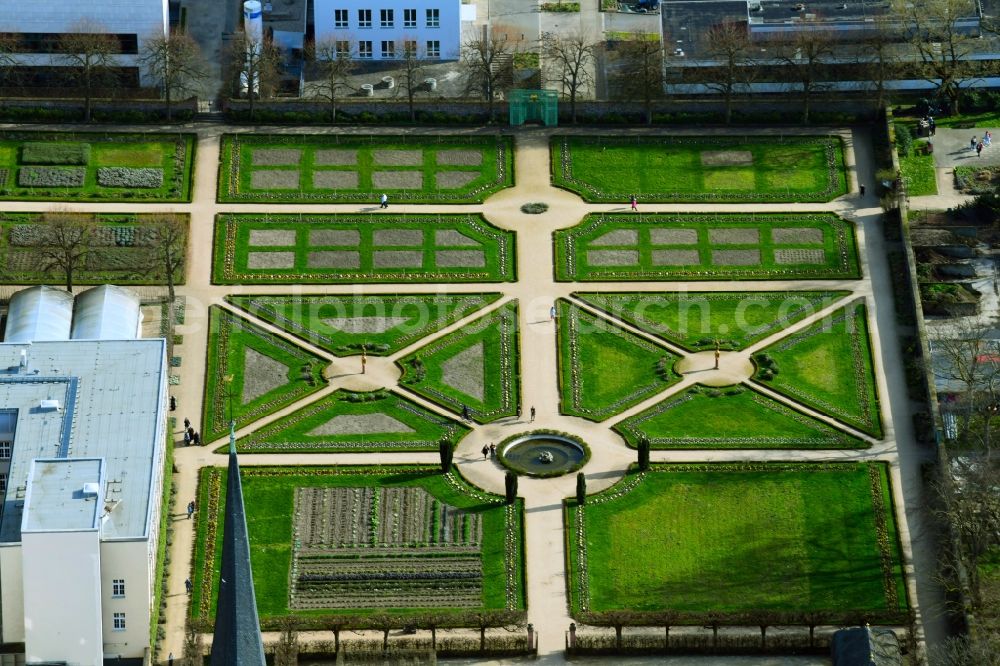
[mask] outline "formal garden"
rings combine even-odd
[[[271,423],[238,440],[238,451],[250,453],[299,453],[409,451],[438,451],[440,440],[457,442],[470,430],[461,423],[428,410],[401,395],[385,390],[362,392],[339,390],[285,417]]]
[[[633,468],[621,482],[578,505],[575,500],[566,500],[570,597],[572,614],[612,612],[618,610],[692,613],[700,625],[708,613],[720,615],[767,610],[791,614],[822,613],[831,619],[859,611],[874,621],[896,622],[908,605],[887,464],[875,463],[743,463],[654,465],[647,472]]]
[[[516,414],[520,404],[520,370],[517,301],[510,301],[486,315],[468,323],[459,329],[434,340],[397,361],[403,370],[399,385],[469,420],[485,423]]]
[[[77,201],[100,201],[185,202],[191,199],[191,178],[195,144],[193,134],[133,134],[119,133],[2,131],[0,135],[0,199],[12,200]]]
[[[283,616],[299,615],[323,625],[324,618],[350,614],[358,626],[378,622],[381,615],[421,617],[433,612],[438,626],[470,625],[469,612],[525,610],[523,502],[505,503],[504,498],[475,489],[455,473],[443,474],[436,468],[409,466],[347,467],[288,467],[244,467],[242,477],[257,604],[263,627],[273,627]],[[223,467],[201,469],[197,536],[194,549],[190,615],[196,621],[209,624],[214,615],[219,575],[226,476]]]
[[[481,215],[381,215],[374,213],[330,215],[268,214],[224,214],[216,217],[213,282],[217,284],[305,283],[448,282],[502,282],[515,280],[514,233],[490,225]]]
[[[592,314],[564,300],[560,300],[557,305],[559,364],[560,409],[564,413],[583,417],[595,421],[602,421],[663,390],[679,379],[673,369],[677,357],[651,341]]]
[[[166,265],[163,252],[162,235],[156,225],[161,219],[159,215],[147,214],[73,213],[85,223],[81,231],[88,238],[72,273],[76,284],[111,284],[126,285],[158,284],[166,281]],[[16,284],[52,284],[52,260],[58,253],[60,237],[52,227],[53,214],[8,212],[0,214],[0,282]],[[177,253],[173,276],[174,284],[183,284],[185,277],[185,257],[182,251]],[[175,247],[185,248],[189,215],[172,215],[172,219],[183,221],[183,227]],[[71,237],[64,233],[61,240],[70,241]]]
[[[738,280],[851,279],[861,277],[853,225],[833,214],[821,213],[785,214],[631,214],[601,213],[588,215],[578,226],[555,231],[556,275],[560,281],[703,280],[733,279]]]
[[[627,202],[633,194],[642,202],[826,202],[845,194],[847,190],[842,140],[835,136],[712,137],[704,136],[556,136],[551,139],[552,183],[578,194],[587,202]]]
[[[228,433],[231,419],[239,428],[276,411],[324,387],[326,383],[323,373],[327,361],[218,306],[209,308],[209,330],[202,437],[207,442]]]
[[[294,335],[315,346],[337,355],[359,354],[363,349],[369,356],[387,356],[487,306],[502,297],[499,293],[479,294],[424,294],[316,295],[274,296],[266,295],[228,296],[227,302]]]
[[[257,202],[320,203],[365,202],[377,205],[381,194],[387,194],[391,203],[479,203],[491,194],[513,184],[511,137],[501,136],[436,136],[420,135],[380,136],[235,134],[223,136],[222,142],[218,201],[223,202]]]

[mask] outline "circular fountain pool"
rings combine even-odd
[[[546,477],[559,476],[579,469],[589,458],[589,451],[583,443],[569,436],[548,432],[536,432],[517,436],[503,442],[498,448],[500,462],[513,471],[531,476]]]

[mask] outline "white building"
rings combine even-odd
[[[26,662],[97,666],[106,658],[142,658],[148,649],[154,596],[166,438],[167,388],[166,347],[163,339],[134,339],[138,314],[129,308],[107,309],[110,300],[120,299],[128,307],[124,290],[98,288],[78,302],[75,339],[0,342],[0,487],[5,497],[0,522],[0,632],[3,643],[24,643]],[[32,329],[13,317],[46,316],[46,308],[13,307],[7,333]],[[123,312],[122,321],[96,326],[95,313],[104,310],[111,319]],[[84,335],[124,335],[125,339],[79,339]],[[38,290],[28,290],[22,302],[37,302]],[[61,314],[66,304],[53,300]]]
[[[315,35],[317,43],[334,40],[340,52],[359,60],[393,60],[402,58],[408,50],[421,59],[455,60],[460,54],[462,21],[475,21],[476,5],[462,4],[460,0],[383,0],[375,5],[369,5],[352,0],[314,0]]]
[[[22,66],[39,70],[67,65],[60,55],[61,39],[65,34],[79,32],[108,34],[114,37],[117,46],[115,60],[119,68],[136,77],[142,77],[137,61],[149,37],[166,35],[168,30],[168,0],[99,0],[91,2],[66,2],[59,0],[36,0],[26,3],[21,0],[0,0],[0,34],[14,37],[19,45],[19,60]]]

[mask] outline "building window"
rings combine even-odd
[[[12,442],[4,440],[0,442],[0,459],[6,460],[11,458]]]
[[[358,28],[372,28],[372,11],[369,9],[358,9]]]
[[[381,42],[381,59],[390,59],[395,58],[395,46],[394,41],[390,40],[386,40]]]
[[[337,9],[334,13],[334,28],[348,28],[348,9]]]
[[[392,28],[394,23],[394,10],[390,9],[380,9],[380,28]]]
[[[125,596],[125,583],[124,579],[113,579],[112,586],[112,596],[120,598]]]
[[[372,41],[359,41],[359,50],[358,57],[364,59],[368,59],[372,58],[373,53],[372,48]]]
[[[440,9],[426,9],[426,28],[436,28],[440,27]]]
[[[417,9],[404,9],[404,28],[416,28],[417,20]]]
[[[436,40],[428,40],[426,43],[426,58],[440,58],[440,41]]]
[[[113,615],[113,631],[124,631],[126,628],[125,612],[114,612]]]
[[[349,41],[343,40],[337,40],[335,46],[335,50],[337,58],[344,58],[349,57],[350,53],[350,45]]]
[[[0,473],[0,498],[1,500],[4,493],[5,495],[7,484],[7,473]]]

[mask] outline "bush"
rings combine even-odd
[[[103,187],[158,188],[163,186],[163,169],[161,168],[104,167],[97,170],[97,183]]]
[[[914,137],[911,127],[904,125],[896,125],[895,129],[897,150],[900,157],[909,157],[912,151],[914,141]]]
[[[548,204],[541,202],[531,202],[523,204],[520,208],[521,212],[527,214],[540,214],[546,212],[548,209]]]
[[[21,151],[21,163],[26,164],[55,165],[86,165],[90,158],[90,145],[86,143],[31,142],[23,144]]]
[[[540,10],[544,12],[560,12],[564,13],[575,12],[580,12],[580,4],[577,2],[548,2],[540,4]]]
[[[22,187],[82,187],[85,181],[86,169],[82,167],[22,167],[18,173],[18,184]]]

